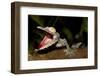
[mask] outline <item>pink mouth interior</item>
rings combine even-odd
[[[52,41],[52,37],[50,35],[46,35],[40,43],[38,48],[41,48],[48,44],[48,43]]]

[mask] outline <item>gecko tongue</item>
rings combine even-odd
[[[52,38],[48,36],[45,36],[41,42],[40,43],[38,48],[41,48],[48,44],[48,43],[52,41]]]

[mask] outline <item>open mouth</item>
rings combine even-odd
[[[39,49],[43,48],[49,43],[53,40],[51,35],[48,35],[44,36],[44,37],[42,41],[41,41],[38,47]]]

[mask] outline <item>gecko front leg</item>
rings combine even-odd
[[[60,43],[67,48],[65,50],[64,48],[65,55],[69,57],[76,55],[75,54],[75,52],[76,50],[69,47],[69,45],[66,39],[60,39]]]

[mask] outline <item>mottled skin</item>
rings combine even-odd
[[[44,27],[46,28],[41,27],[37,27],[37,28],[42,30],[54,36],[53,37],[53,38],[51,42],[48,42],[48,44],[46,44],[43,48],[35,49],[35,52],[37,52],[45,49],[48,48],[53,45],[56,44],[55,47],[58,47],[56,48],[61,47],[66,47],[66,49],[64,51],[66,55],[67,56],[71,57],[69,56],[74,55],[74,53],[76,50],[69,47],[69,45],[66,39],[64,38],[65,39],[60,38],[60,34],[57,32],[56,32],[55,28],[51,27]],[[47,29],[51,28],[50,29],[50,30]]]

